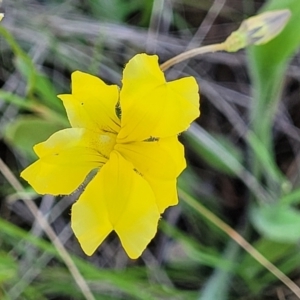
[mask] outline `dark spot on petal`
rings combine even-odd
[[[139,172],[136,168],[133,169],[138,175],[143,176],[143,174]]]
[[[154,142],[159,141],[159,138],[158,137],[154,137],[150,136],[151,137],[143,141],[148,142]]]
[[[120,107],[120,102],[118,102],[115,107],[115,112],[118,118],[121,119],[122,114],[121,105]]]

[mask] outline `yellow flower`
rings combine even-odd
[[[178,134],[188,128],[190,123],[199,115],[199,104],[198,87],[194,78],[190,77],[167,82],[158,64],[158,57],[138,54],[128,62],[124,70],[121,91],[116,85],[107,85],[97,77],[77,71],[72,74],[72,93],[58,96],[63,102],[72,128],[65,129],[55,133],[46,141],[36,145],[34,149],[39,159],[23,171],[21,175],[40,194],[69,194],[76,190],[92,170],[97,169],[97,173],[88,184],[78,200],[72,207],[71,218],[72,228],[86,255],[92,255],[110,232],[115,231],[129,257],[138,258],[156,233],[160,214],[169,206],[177,204],[176,179],[185,167],[184,150],[177,138]]]

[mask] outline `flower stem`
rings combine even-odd
[[[291,12],[287,9],[281,10],[269,11],[247,19],[242,22],[238,30],[231,33],[223,43],[204,46],[189,50],[178,55],[163,63],[160,67],[162,71],[164,71],[176,64],[185,60],[201,54],[210,53],[220,51],[235,52],[250,45],[261,45],[266,43],[278,35],[284,28],[291,16]]]
[[[164,71],[176,64],[183,61],[198,55],[220,51],[225,51],[226,49],[225,44],[223,43],[218,43],[220,44],[216,44],[204,46],[189,50],[178,55],[172,58],[160,65],[161,70]]]

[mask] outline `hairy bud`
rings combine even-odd
[[[291,10],[285,9],[283,10],[271,11],[263,13],[253,17],[248,18],[242,22],[238,30],[234,32],[228,37],[224,43],[226,47],[226,51],[231,52],[235,52],[250,45],[260,45],[264,44],[268,42],[278,35],[284,28],[288,21],[291,15]]]

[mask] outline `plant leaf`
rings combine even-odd
[[[8,125],[4,131],[4,136],[7,142],[8,142],[15,147],[22,153],[27,156],[33,159],[37,157],[33,151],[34,145],[47,139],[50,135],[59,130],[63,127],[60,125],[37,117],[31,116],[27,116],[25,117],[20,117],[13,122]]]
[[[250,217],[251,217],[253,226],[262,234],[269,239],[278,242],[294,243],[300,240],[300,213],[295,209],[288,206],[275,205],[269,206],[257,207],[253,206],[250,211]]]

